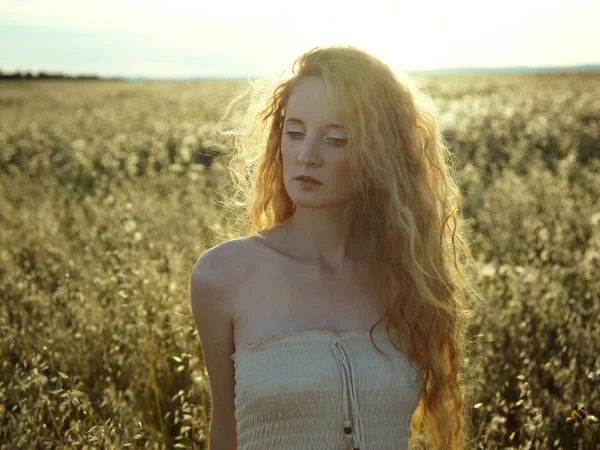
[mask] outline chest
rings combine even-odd
[[[369,329],[383,317],[384,310],[376,289],[365,270],[334,276],[326,275],[315,270],[302,268],[296,265],[267,260],[257,261],[237,287],[235,297],[234,334],[235,345],[255,343],[269,337],[307,330],[327,330],[335,332],[360,329]],[[377,325],[376,329],[385,328],[385,321]]]

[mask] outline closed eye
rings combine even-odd
[[[348,140],[347,138],[327,138],[327,140],[335,146],[341,147],[345,145],[347,145],[346,144]],[[301,139],[303,134],[302,132],[287,131],[285,134],[289,136],[293,139]]]
[[[348,139],[336,138],[329,138],[333,144],[333,145],[338,146],[343,146],[347,143]]]

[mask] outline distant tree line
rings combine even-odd
[[[41,71],[36,74],[29,72],[24,72],[18,71],[11,73],[0,71],[0,80],[57,80],[61,79],[70,80],[120,80],[122,79],[117,77],[113,78],[103,78],[96,75],[83,75],[73,76],[60,73],[52,73]]]

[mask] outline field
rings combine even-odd
[[[217,82],[38,82],[5,82],[0,89],[0,449],[109,448],[207,448],[210,393],[199,340],[189,306],[189,273],[206,246],[216,206],[209,198],[224,168],[207,162],[224,144],[215,140],[215,124],[227,97],[243,83]],[[439,106],[443,131],[453,151],[464,196],[463,216],[472,223],[471,249],[478,264],[477,286],[492,308],[479,310],[471,329],[481,344],[465,362],[467,371],[474,376],[472,411],[476,433],[469,448],[570,448],[585,449],[600,448],[600,433],[594,420],[600,412],[600,72],[424,77],[420,80]]]

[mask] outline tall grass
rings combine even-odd
[[[208,243],[215,205],[209,197],[224,171],[218,163],[205,168],[206,158],[227,144],[214,140],[215,123],[234,85],[226,82],[150,83],[12,82],[0,87],[0,449],[61,448],[207,448],[210,392],[199,341],[189,309],[189,272]],[[480,345],[465,362],[465,369],[475,375],[473,415],[477,432],[468,448],[599,448],[597,417],[600,413],[600,74],[596,72],[517,75],[428,77],[421,80],[439,104],[444,134],[455,153],[466,202],[462,211],[475,230],[471,245],[480,267],[478,285],[493,309],[478,311],[471,331],[480,338]]]

